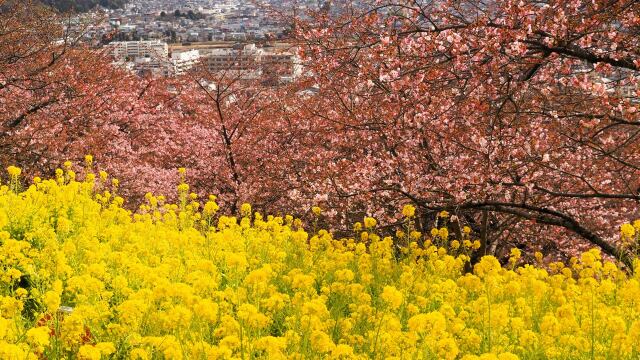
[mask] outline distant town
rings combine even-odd
[[[286,40],[290,27],[277,12],[267,11],[283,5],[281,1],[268,0],[259,6],[252,2],[233,0],[132,0],[119,9],[100,9],[81,16],[83,21],[90,24],[84,31],[84,36],[96,46],[105,47],[114,58],[114,64],[141,74],[149,73],[154,76],[166,76],[181,75],[197,64],[202,64],[210,71],[228,70],[246,72],[243,76],[252,77],[268,74],[277,77],[277,81],[288,81],[301,72],[297,59],[296,51]],[[324,5],[314,1],[296,3],[300,11]]]

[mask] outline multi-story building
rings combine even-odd
[[[260,60],[260,64],[263,74],[268,77],[275,77],[281,79],[290,79],[299,75],[301,71],[300,62],[296,55],[293,52],[286,51],[269,50],[271,51],[264,51],[261,56]]]
[[[187,71],[192,68],[200,62],[200,54],[198,50],[193,49],[185,52],[174,53],[171,55],[170,62],[172,69],[171,69],[173,74],[178,75],[184,74]]]
[[[167,43],[159,40],[151,40],[147,41],[131,41],[113,42],[109,44],[112,50],[112,54],[117,61],[132,61],[138,58],[142,58],[146,57],[150,58],[167,59],[169,52]]]
[[[288,81],[300,75],[301,69],[299,60],[295,54],[287,49],[277,48],[257,48],[254,43],[245,45],[238,45],[231,48],[222,48],[206,49],[200,50],[200,55],[203,63],[209,71],[240,71],[251,72],[254,76],[260,76],[270,83],[275,83],[283,81]]]
[[[138,74],[150,74],[156,76],[169,76],[169,69],[167,66],[166,60],[162,60],[157,58],[147,57],[138,57],[133,61],[131,69]]]
[[[231,47],[208,47],[174,46],[171,55],[167,43],[159,40],[149,40],[147,41],[122,41],[109,44],[110,50],[116,63],[138,73],[149,73],[155,76],[161,76],[182,75],[201,62],[210,72],[223,71],[236,74],[244,79],[253,79],[262,78],[266,84],[276,84],[288,81],[297,76],[302,72],[297,56],[290,49],[279,46],[265,47],[258,47],[254,44],[237,44]]]
[[[200,53],[203,58],[203,62],[209,71],[242,70],[254,70],[259,60],[263,50],[256,48],[255,43],[242,46],[236,46],[229,48],[203,49]]]

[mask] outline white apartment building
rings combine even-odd
[[[187,71],[192,68],[199,63],[200,59],[200,52],[195,49],[183,52],[175,53],[171,55],[170,61],[172,68],[173,74],[178,75],[184,74]]]
[[[135,41],[113,42],[109,45],[112,50],[112,54],[116,61],[125,61],[129,60],[132,61],[138,58],[146,57],[167,60],[169,51],[167,43],[159,40],[151,40],[147,41]]]
[[[201,62],[211,72],[223,71],[233,73],[237,73],[246,78],[256,78],[263,77],[266,82],[275,84],[288,81],[300,75],[301,69],[299,60],[295,54],[288,49],[278,48],[259,48],[254,44],[238,44],[231,48],[221,48],[195,49],[178,52],[173,52],[170,56],[167,43],[159,40],[114,42],[108,45],[117,65],[122,66],[139,73],[150,73],[156,76],[163,76],[182,75]]]

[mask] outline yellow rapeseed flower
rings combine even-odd
[[[402,293],[392,286],[385,286],[382,293],[381,292],[381,297],[389,307],[390,309],[394,310],[400,307],[403,301],[403,297]]]
[[[364,217],[363,223],[365,228],[370,229],[374,228],[376,226],[377,222],[375,218],[371,217]]]
[[[42,326],[38,327],[35,327],[28,330],[26,334],[27,340],[29,343],[40,351],[44,350],[44,347],[48,346],[50,342],[50,334],[51,330],[48,327]]]
[[[240,208],[240,212],[243,217],[246,217],[250,216],[252,212],[252,208],[250,204],[248,203],[243,203]]]
[[[440,240],[450,236],[443,224],[433,229],[433,240],[410,227],[394,239],[389,233],[377,234],[372,220],[357,225],[342,238],[327,230],[308,232],[299,218],[256,214],[253,218],[222,215],[213,223],[218,210],[215,196],[202,203],[184,187],[174,204],[164,197],[147,194],[138,212],[122,208],[125,199],[97,184],[76,181],[61,169],[57,179],[40,179],[39,184],[14,191],[0,191],[0,258],[4,271],[0,276],[0,359],[33,359],[59,356],[76,359],[103,359],[114,357],[129,359],[214,359],[252,357],[275,359],[324,357],[328,359],[415,358],[508,360],[542,358],[610,358],[632,360],[640,352],[639,259],[633,258],[635,272],[623,267],[594,248],[564,263],[557,261],[543,266],[540,252],[534,264],[519,264],[525,252],[514,248],[508,255],[512,261],[503,267],[504,257],[482,256],[472,269],[467,268],[471,251],[481,244],[467,235],[449,242]],[[640,222],[618,229],[627,236],[638,236]],[[249,206],[238,210],[251,215]]]
[[[99,360],[103,357],[99,349],[92,345],[83,345],[79,348],[78,353],[78,359],[81,360]]]
[[[60,295],[55,291],[47,291],[44,296],[44,300],[43,301],[46,306],[49,313],[56,313],[61,304]]]
[[[626,224],[622,224],[620,230],[622,238],[630,239],[634,236],[636,231],[633,225],[632,225],[628,223],[624,223]]]
[[[404,217],[411,218],[415,216],[415,207],[410,204],[408,204],[404,206],[402,210],[402,213]]]
[[[314,350],[320,353],[326,353],[331,352],[335,348],[335,344],[331,339],[326,333],[319,330],[311,332],[311,344]]]
[[[8,174],[12,177],[18,177],[20,176],[22,171],[21,168],[14,166],[9,166],[7,169]]]

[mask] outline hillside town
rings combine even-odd
[[[246,79],[266,77],[274,84],[290,81],[301,73],[300,62],[294,50],[285,43],[280,43],[258,46],[254,43],[230,42],[225,42],[179,45],[170,45],[161,40],[143,40],[141,41],[122,41],[112,42],[106,45],[114,60],[114,64],[139,74],[149,74],[153,76],[168,76],[181,75],[199,64],[209,71],[231,71]]]
[[[246,2],[235,0],[189,0],[185,1],[169,0],[134,0],[125,5],[122,9],[104,9],[109,19],[93,29],[90,35],[105,36],[106,40],[114,39],[123,41],[138,40],[164,40],[170,43],[216,41],[240,41],[281,39],[286,36],[287,26],[275,15],[267,10],[273,6],[268,1],[259,5],[253,2]],[[304,11],[307,6],[302,4],[296,6]],[[272,7],[277,7],[283,5],[279,2]]]
[[[276,82],[289,81],[301,72],[295,52],[286,41],[288,26],[280,17],[282,12],[268,12],[269,8],[282,6],[281,2],[272,4],[268,2],[261,4],[232,0],[215,1],[211,0],[133,0],[120,9],[98,9],[86,15],[92,23],[84,35],[97,46],[105,46],[114,59],[114,63],[136,73],[157,76],[181,75],[198,64],[205,64],[209,71],[231,70],[236,71],[246,71],[251,63],[252,71],[242,76],[253,77],[269,74]],[[315,2],[297,4],[300,9],[320,6]]]

